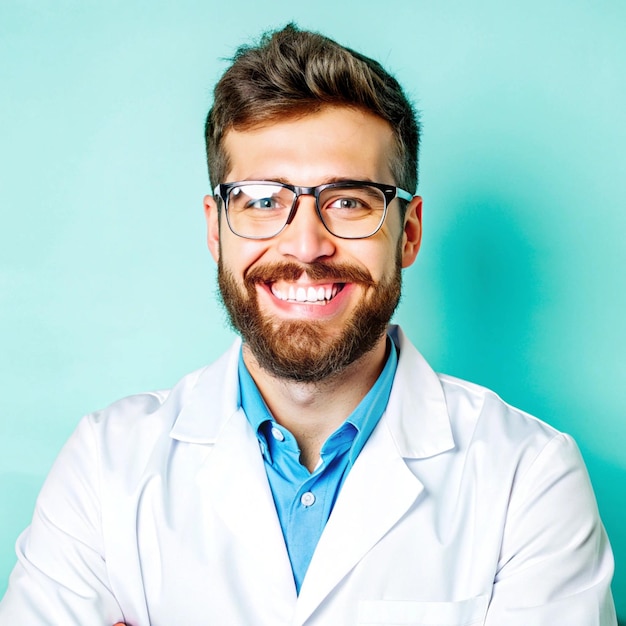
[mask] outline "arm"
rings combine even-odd
[[[574,442],[567,435],[558,435],[546,446],[513,488],[499,562],[485,626],[553,626],[557,624],[572,626],[617,626],[616,617],[610,589],[613,567],[613,560],[608,540],[600,519],[591,485],[582,459]]]
[[[123,618],[121,610],[109,586],[107,568],[100,521],[100,478],[97,446],[90,421],[83,420],[62,451],[54,465],[38,498],[31,526],[19,537],[16,547],[18,562],[10,578],[8,591],[0,604],[0,623],[15,623],[36,626],[54,624],[95,624],[98,618],[103,625],[109,626]]]

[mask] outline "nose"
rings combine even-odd
[[[282,255],[291,257],[303,263],[309,263],[323,257],[328,257],[333,255],[335,251],[334,237],[328,232],[317,214],[314,196],[303,195],[298,198],[293,219],[278,236],[277,248]]]

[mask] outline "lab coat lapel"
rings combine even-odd
[[[399,363],[386,411],[361,452],[347,478],[315,551],[299,595],[294,622],[296,626],[303,624],[330,593],[366,554],[399,520],[416,501],[425,487],[407,465],[407,459],[423,459],[443,453],[455,447],[444,395],[439,379],[398,327],[391,326],[388,333],[400,351]]]
[[[297,600],[292,572],[255,434],[239,407],[237,361],[240,347],[237,343],[222,359],[202,372],[172,431],[172,436],[178,440],[208,445],[207,457],[197,476],[208,510],[224,519],[246,550],[246,560],[233,567],[250,568],[259,563],[266,567],[255,581],[253,593],[256,601],[264,605],[271,599],[285,623],[301,626],[329,594],[367,553],[398,521],[414,503],[423,490],[423,485],[408,467],[406,460],[431,457],[451,449],[454,445],[444,395],[437,376],[397,327],[390,327],[390,336],[400,350],[400,359],[386,412],[361,452],[348,476],[315,551]]]
[[[231,531],[246,557],[246,563],[232,563],[233,567],[241,568],[252,567],[258,570],[258,584],[254,595],[271,599],[276,605],[285,607],[285,611],[292,609],[296,599],[296,594],[292,571],[256,437],[243,412],[240,408],[225,424],[218,439],[197,476],[198,483],[203,493],[207,515],[219,515]]]
[[[397,450],[390,432],[383,420],[374,431],[349,474],[327,524],[322,534],[303,582],[296,609],[294,624],[303,624],[329,593],[341,580],[408,510],[422,491],[423,486],[410,470]]]
[[[184,401],[173,400],[178,416],[170,435],[179,441],[203,446],[206,450],[204,459],[197,471],[195,479],[201,494],[203,515],[207,521],[218,515],[236,539],[237,553],[245,556],[227,565],[239,572],[247,572],[254,583],[251,600],[266,605],[270,598],[278,622],[290,620],[296,600],[296,592],[292,571],[256,436],[240,406],[237,370],[240,346],[239,340],[221,359],[198,373],[192,382]]]

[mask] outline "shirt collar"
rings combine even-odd
[[[345,421],[327,440],[322,447],[322,456],[329,446],[336,445],[339,437],[343,438],[350,435],[352,439],[349,462],[352,465],[384,412],[389,398],[398,361],[397,348],[393,342],[388,337],[388,355],[383,370],[372,387]],[[241,406],[251,426],[258,435],[266,439],[261,426],[268,421],[275,422],[259,390],[245,364],[242,349],[239,354],[238,367],[238,372]],[[355,430],[346,427],[347,423],[352,425]],[[266,450],[269,451],[270,446],[266,444]]]
[[[444,392],[439,378],[407,338],[398,326],[390,326],[389,335],[399,350],[398,366],[384,419],[396,443],[399,453],[406,458],[423,458],[432,456],[453,448],[454,444]],[[187,376],[171,390],[159,411],[169,414],[173,424],[170,434],[174,439],[191,443],[206,444],[216,444],[223,424],[240,409],[239,383],[237,373],[242,340],[237,339],[231,349],[213,364]]]
[[[383,370],[374,384],[346,421],[356,427],[357,433],[350,452],[350,464],[353,464],[364,445],[385,411],[391,391],[398,361],[397,348],[393,342],[388,338],[388,356]]]
[[[240,400],[243,409],[250,424],[256,433],[258,432],[261,425],[268,420],[273,421],[273,418],[258,389],[244,362],[242,349],[240,350],[238,362],[238,369]]]

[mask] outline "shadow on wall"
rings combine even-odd
[[[569,432],[588,432],[588,415],[583,411],[575,412],[577,392],[571,388],[572,372],[576,365],[571,352],[563,349],[550,334],[550,329],[560,324],[569,311],[562,301],[560,290],[571,277],[558,265],[561,260],[553,250],[545,225],[538,224],[520,199],[486,193],[461,199],[454,211],[455,221],[448,224],[442,236],[441,258],[436,261],[439,283],[442,287],[440,306],[438,368],[445,372],[492,388],[507,401]],[[613,591],[618,611],[626,620],[626,573],[621,570],[626,561],[625,515],[623,505],[623,487],[626,483],[626,468],[611,464],[607,459],[584,448],[584,437],[579,441],[595,488],[601,514],[612,544],[616,565]],[[610,412],[598,398],[596,412],[610,422]],[[587,359],[598,355],[586,354]]]
[[[520,205],[493,194],[481,194],[474,197],[465,197],[454,210],[454,222],[447,224],[447,231],[443,234],[441,256],[437,263],[441,284],[446,289],[442,295],[441,352],[447,365],[455,369],[449,373],[492,387],[507,400],[528,380],[529,368],[526,349],[532,342],[534,331],[533,318],[549,297],[546,269],[537,265],[545,258],[542,248],[545,237],[533,224],[531,217],[520,217]]]

